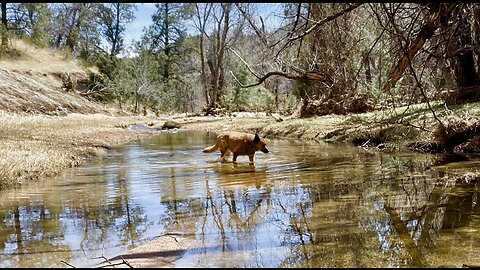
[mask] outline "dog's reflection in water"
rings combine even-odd
[[[222,164],[217,163],[211,167],[213,171],[218,173],[219,179],[219,185],[224,187],[235,188],[241,187],[247,189],[251,187],[255,187],[258,189],[265,185],[268,177],[268,173],[266,172],[266,168],[258,167],[258,169],[255,165],[247,164]]]

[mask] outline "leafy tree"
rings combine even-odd
[[[185,86],[183,67],[185,66],[183,63],[186,56],[188,56],[191,49],[185,46],[186,32],[185,21],[190,17],[190,4],[163,3],[161,4],[156,4],[156,11],[152,16],[152,25],[145,29],[141,40],[142,50],[147,50],[154,58],[149,60],[156,62],[153,64],[159,68],[152,71],[149,77],[148,77],[153,88],[156,89],[156,94],[150,93],[149,97],[155,100],[156,110],[179,110],[184,107],[185,99],[186,101],[184,90],[190,88]]]
[[[152,17],[152,24],[148,29],[144,36],[144,38],[149,45],[151,51],[157,53],[162,58],[163,66],[163,80],[168,81],[172,72],[172,63],[176,62],[180,56],[180,51],[178,48],[180,41],[186,37],[186,29],[184,22],[189,16],[189,4],[169,3],[159,3],[155,4],[156,10]]]
[[[53,26],[52,31],[53,47],[63,49],[65,48],[71,52],[76,52],[84,55],[88,55],[93,51],[98,50],[99,38],[99,34],[95,22],[98,15],[99,3],[62,3],[60,4],[52,4],[52,24]]]
[[[124,49],[124,41],[123,36],[125,32],[127,24],[131,23],[135,18],[134,14],[135,4],[129,3],[109,3],[105,4],[101,4],[99,9],[98,22],[103,36],[111,47],[107,51],[111,57],[120,54]]]
[[[12,30],[15,35],[20,38],[25,37],[29,38],[35,45],[46,46],[50,45],[50,39],[49,32],[51,25],[51,12],[47,3],[14,3],[10,5],[10,19],[9,19]]]
[[[51,11],[47,3],[25,3],[26,8],[28,12],[30,22],[31,30],[32,32],[30,36],[34,44],[39,45],[43,47],[51,45],[50,31],[51,27]]]

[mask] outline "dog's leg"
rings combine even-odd
[[[227,150],[221,150],[221,155],[222,163],[227,163],[228,161],[226,157],[227,156],[231,155],[230,154],[230,153],[229,149],[225,149]]]
[[[237,164],[236,160],[238,156],[238,154],[234,153],[233,154],[233,163],[236,164]]]
[[[254,155],[252,154],[253,155],[249,155],[249,162],[250,164],[254,164]]]
[[[224,163],[226,162],[225,156],[226,150],[221,150],[221,156],[220,156],[223,164]]]

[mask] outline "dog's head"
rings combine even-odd
[[[268,153],[269,151],[266,147],[266,142],[264,138],[259,138],[261,137],[257,134],[259,133],[255,133],[255,136],[254,141],[256,145],[256,151],[262,151],[264,153]]]

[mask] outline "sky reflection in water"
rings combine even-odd
[[[254,166],[248,165],[248,156],[239,156],[237,165],[219,162],[219,153],[202,153],[202,149],[214,143],[215,134],[195,131],[180,131],[176,133],[163,133],[150,139],[119,147],[106,157],[93,160],[82,167],[69,170],[61,176],[20,189],[1,192],[0,207],[0,241],[2,245],[0,267],[64,267],[63,260],[77,266],[91,266],[102,261],[99,256],[112,257],[167,232],[180,232],[191,238],[193,248],[175,263],[175,267],[407,267],[480,265],[478,178],[457,177],[459,170],[477,171],[476,160],[445,164],[445,156],[414,153],[389,153],[371,152],[353,146],[284,140],[268,140],[269,154],[257,152]]]

